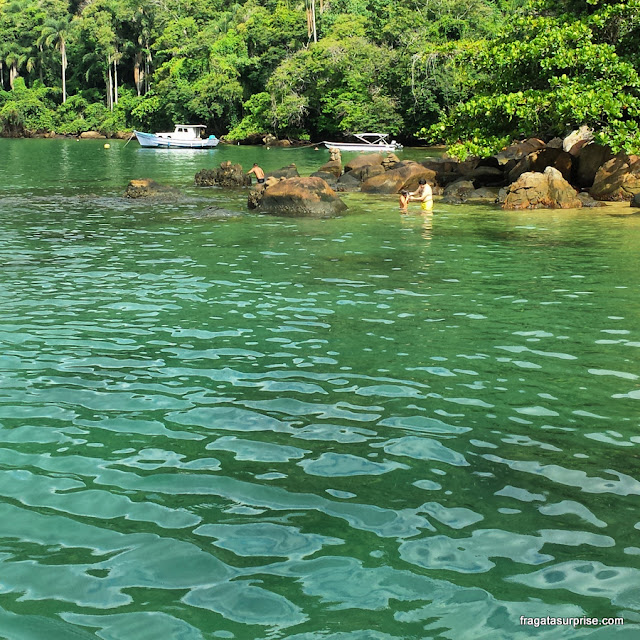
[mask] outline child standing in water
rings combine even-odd
[[[404,190],[403,189],[400,193],[399,198],[399,204],[401,211],[406,212],[408,208],[408,204],[410,195],[408,191]]]

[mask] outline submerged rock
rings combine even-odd
[[[124,193],[124,197],[133,199],[140,198],[164,198],[168,197],[173,198],[180,194],[175,188],[160,184],[150,179],[136,179],[129,182]]]
[[[498,199],[498,190],[486,187],[481,187],[468,194],[466,202],[469,204],[495,204]]]
[[[607,206],[604,202],[593,199],[589,194],[585,192],[580,192],[582,193],[578,193],[578,197],[582,203],[582,207],[589,208],[605,207]]]
[[[471,180],[460,179],[450,184],[444,189],[442,202],[448,204],[461,204],[467,201],[470,195],[475,189],[474,184]]]

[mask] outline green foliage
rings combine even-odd
[[[134,122],[143,123],[147,125],[153,130],[157,130],[164,128],[165,116],[162,112],[163,103],[160,97],[152,90],[144,96],[132,110],[132,117]]]
[[[10,135],[21,135],[33,133],[44,133],[54,130],[54,113],[51,108],[52,104],[49,95],[49,91],[46,87],[38,86],[31,88],[27,88],[23,78],[19,77],[15,79],[13,92],[0,92],[0,124],[4,133]]]
[[[271,96],[266,91],[252,95],[243,105],[245,114],[240,123],[232,128],[229,132],[227,137],[231,140],[242,140],[255,135],[271,132],[273,128],[272,123],[270,120],[272,109]]]
[[[431,140],[443,140],[454,145],[452,151],[458,154],[495,152],[505,140],[535,135],[549,138],[564,135],[570,130],[585,124],[598,131],[613,149],[638,149],[637,138],[629,135],[634,132],[640,112],[640,78],[632,65],[619,57],[611,44],[594,42],[594,35],[587,22],[546,16],[517,19],[496,42],[485,43],[473,58],[467,57],[466,62],[474,66],[478,74],[473,97],[458,104],[435,125],[421,130],[420,134]]]
[[[283,60],[302,48],[307,40],[306,17],[301,10],[291,9],[284,4],[279,4],[273,12],[261,7],[253,7],[247,2],[245,16],[240,16],[236,31],[246,44],[246,58],[239,67],[245,88],[245,96],[262,91],[266,85],[272,73]]]
[[[640,5],[634,0],[436,0],[426,3],[409,0],[329,0],[315,3],[318,43],[310,41],[305,3],[286,0],[95,0],[85,2],[61,0],[0,0],[0,118],[6,133],[50,130],[73,134],[92,128],[108,133],[133,127],[151,130],[167,129],[177,122],[200,121],[220,136],[227,131],[236,139],[269,132],[284,136],[321,138],[361,130],[382,130],[409,139],[414,135],[451,145],[452,154],[489,153],[514,138],[532,135],[551,138],[585,123],[593,127],[598,138],[615,149],[640,150],[638,129],[640,121]]]
[[[267,88],[272,98],[272,121],[277,131],[291,135],[302,129],[321,135],[338,135],[346,131],[379,130],[397,133],[402,127],[402,118],[397,102],[387,87],[389,69],[393,67],[396,55],[394,51],[371,43],[362,37],[353,37],[347,40],[339,40],[328,37],[284,61],[271,76]]]

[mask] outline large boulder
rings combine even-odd
[[[130,181],[125,190],[124,197],[133,199],[142,198],[175,198],[179,193],[175,188],[160,184],[150,179],[135,179]]]
[[[97,131],[85,131],[80,134],[79,138],[84,139],[106,139],[106,136]]]
[[[481,158],[476,156],[472,156],[461,162],[457,165],[456,170],[459,175],[465,177],[474,171],[480,166]]]
[[[436,174],[437,180],[441,174],[458,173],[457,169],[460,163],[457,159],[446,157],[430,157],[421,162],[422,166],[428,169],[433,170]]]
[[[296,163],[291,163],[291,164],[276,170],[266,173],[265,176],[267,178],[290,178],[299,177],[299,173],[295,164]]]
[[[477,189],[478,188],[489,186],[502,186],[505,184],[506,178],[502,169],[495,167],[483,165],[479,166],[464,175],[464,179],[472,181]]]
[[[253,210],[257,209],[260,205],[265,190],[267,186],[264,182],[263,184],[258,184],[250,189],[248,195],[248,200],[247,205],[249,209]],[[276,180],[271,184],[275,184]]]
[[[518,180],[509,186],[503,206],[504,209],[570,208],[582,208],[582,202],[577,196],[576,190],[564,179],[559,171],[552,167],[547,167],[543,173],[535,172],[524,173]]]
[[[435,183],[435,171],[427,169],[419,163],[411,161],[406,161],[400,163],[393,169],[369,178],[363,183],[361,188],[363,192],[392,194],[404,189],[414,191],[418,186],[419,180],[423,179],[432,185]]]
[[[473,193],[475,189],[473,181],[464,179],[460,179],[450,184],[444,189],[442,202],[448,204],[461,204],[467,201],[471,193]]]
[[[589,193],[594,199],[604,201],[629,201],[640,191],[640,157],[633,155],[628,155],[624,152],[620,152],[615,157],[608,161],[598,169],[592,186]]]
[[[495,204],[498,199],[498,190],[486,187],[481,187],[466,195],[466,204]]]
[[[419,164],[430,170],[434,171],[435,175],[434,179],[436,184],[441,186],[445,186],[460,179],[460,175],[459,168],[461,163],[458,160],[447,157],[432,157],[425,160]]]
[[[240,164],[233,164],[229,161],[225,161],[221,163],[219,168],[213,169],[203,169],[196,174],[194,179],[195,185],[205,187],[214,186],[227,187],[246,186],[251,184],[251,177],[246,175]]]
[[[551,147],[545,147],[530,154],[520,160],[516,165],[508,174],[508,178],[509,182],[515,182],[523,173],[530,172],[543,172],[549,165],[555,168],[561,173],[565,180],[569,181],[571,177],[571,172],[574,160],[573,156],[567,152],[559,148]]]
[[[354,172],[347,172],[342,175],[337,181],[335,189],[336,191],[343,192],[358,191],[361,185],[360,181],[356,176],[352,175]]]
[[[363,182],[374,176],[381,175],[385,173],[385,169],[383,165],[379,164],[372,164],[358,167],[348,172],[348,174],[344,174],[357,179],[362,182]]]
[[[335,174],[328,172],[320,170],[311,174],[311,177],[317,177],[323,179],[331,188],[335,190],[337,185],[338,180]]]
[[[609,147],[595,143],[591,143],[581,148],[574,165],[573,182],[577,187],[585,189],[592,187],[598,170],[602,166],[613,157],[613,153]]]
[[[397,155],[393,153],[389,152],[385,157],[382,162],[382,166],[385,170],[389,170],[394,168],[400,161]]]
[[[319,172],[332,174],[337,180],[342,174],[342,165],[341,160],[337,159],[333,159],[326,163],[319,168],[318,171]]]
[[[263,189],[257,208],[259,212],[273,215],[292,216],[327,217],[338,215],[345,211],[347,207],[325,181],[317,177],[300,177],[281,180]]]
[[[382,165],[384,159],[381,153],[362,153],[351,160],[345,165],[344,170],[345,173],[365,166],[376,165]]]
[[[541,140],[536,138],[530,138],[524,141],[515,143],[507,147],[494,156],[502,166],[511,160],[518,160],[541,148],[545,147],[545,143]]]
[[[284,139],[280,140],[271,134],[264,135],[263,142],[267,148],[272,147],[290,147],[291,143],[288,139]]]
[[[581,149],[593,141],[594,137],[593,131],[586,125],[584,125],[570,133],[563,141],[563,150],[575,156],[579,153]]]
[[[472,189],[472,182],[461,180],[445,188],[445,193],[449,188],[449,193],[440,200],[441,204],[463,204],[494,205],[498,200],[498,189],[494,188],[483,187],[476,189]],[[463,183],[467,185],[471,185],[471,189],[467,188],[463,188]],[[460,188],[452,189],[455,185],[459,185]]]

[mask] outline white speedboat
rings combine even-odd
[[[404,147],[394,140],[388,143],[389,134],[379,133],[358,133],[352,135],[360,141],[358,142],[349,143],[322,141],[327,148],[336,148],[342,151],[371,152],[390,152],[400,150]]]
[[[203,137],[203,134],[206,128],[204,125],[191,125],[177,124],[173,132],[147,133],[133,130],[137,139],[142,147],[162,148],[184,148],[203,149],[216,147],[219,143],[219,139],[214,135]]]

